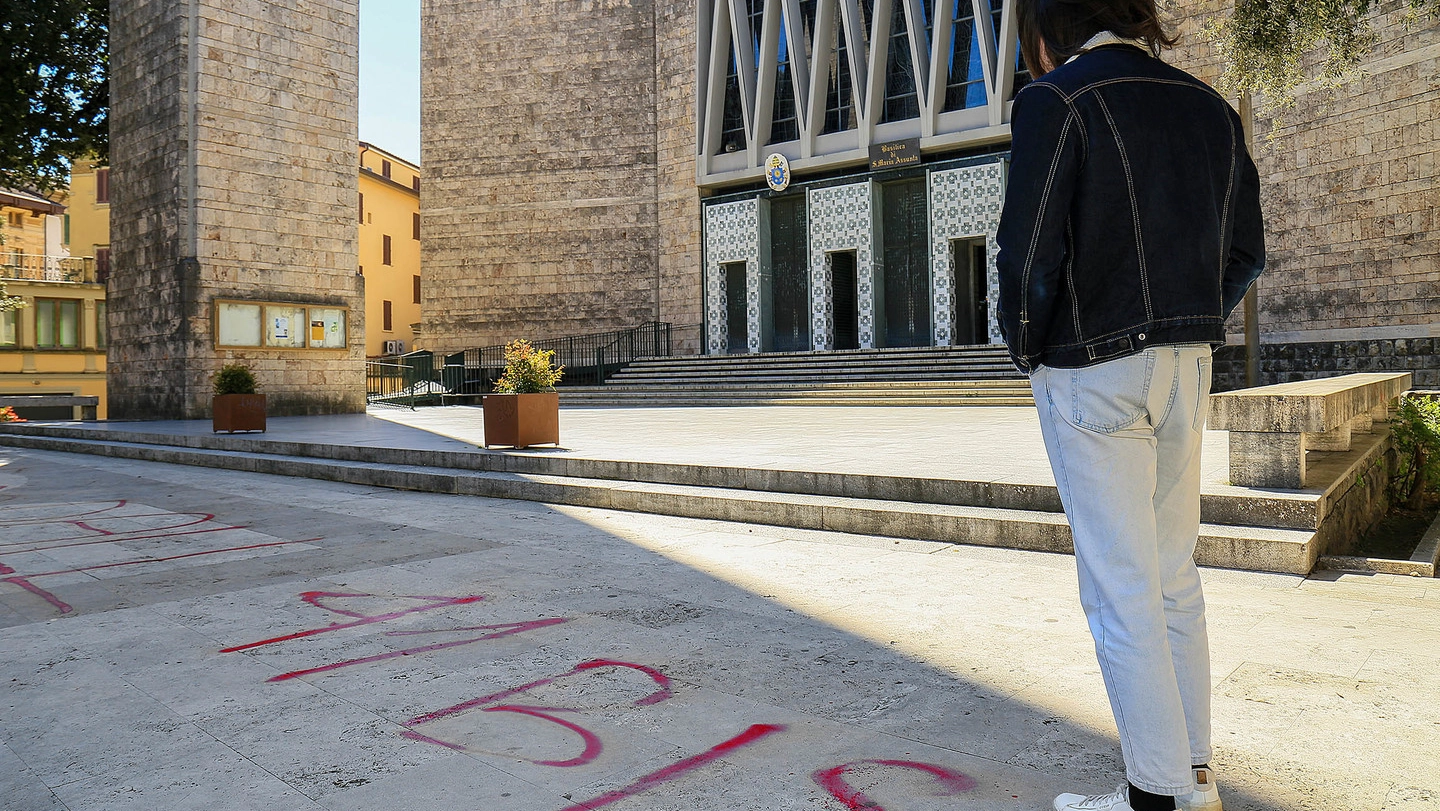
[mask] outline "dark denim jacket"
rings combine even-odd
[[[1224,322],[1264,267],[1264,252],[1257,172],[1246,151],[1239,117],[1222,97],[1200,81],[1130,45],[1106,45],[1086,53],[1023,88],[1013,107],[1013,146],[1007,193],[998,233],[999,323],[1015,364],[1027,373],[1036,366],[1081,367],[1132,354],[1154,344],[1224,343]]]

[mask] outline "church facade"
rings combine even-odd
[[[1018,58],[1013,10],[1002,0],[591,0],[584,2],[489,2],[425,3],[422,48],[422,161],[435,178],[424,190],[427,337],[437,351],[622,328],[655,319],[674,323],[683,352],[712,353],[831,350],[852,347],[935,346],[997,342],[993,234],[1004,195],[1011,101],[1029,77]],[[1371,368],[1435,369],[1440,335],[1440,235],[1435,162],[1440,92],[1429,78],[1439,73],[1440,24],[1406,19],[1404,2],[1380,3],[1372,20],[1381,39],[1359,80],[1339,90],[1304,88],[1292,110],[1256,105],[1254,150],[1264,186],[1270,266],[1259,287],[1262,381]],[[1229,8],[1217,0],[1202,0],[1171,19],[1183,43],[1164,58],[1214,83],[1222,68],[1200,27]],[[1222,376],[1239,373],[1232,348],[1216,362]]]

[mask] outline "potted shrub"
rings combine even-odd
[[[487,448],[493,445],[513,447],[519,449],[538,444],[558,444],[558,394],[554,389],[564,370],[553,365],[554,351],[536,349],[526,340],[517,340],[505,345],[504,356],[506,366],[492,393],[483,397],[484,443]]]
[[[248,367],[241,363],[232,363],[222,367],[213,377],[214,393],[212,404],[212,432],[266,431],[266,403],[264,394],[257,393],[257,381]]]

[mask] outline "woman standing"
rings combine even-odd
[[[1210,761],[1210,669],[1201,580],[1193,558],[1199,527],[1200,448],[1210,389],[1212,346],[1224,344],[1224,322],[1264,267],[1264,247],[1256,168],[1247,155],[1239,116],[1211,87],[1158,59],[1162,49],[1175,44],[1158,19],[1154,0],[1016,0],[1022,52],[1034,80],[1015,98],[1012,163],[999,234],[1000,324],[1014,362],[1030,375],[1046,447],[1074,539],[1081,597],[1121,742],[1128,783],[1102,796],[1060,795],[1053,805],[1059,811],[1221,810]]]

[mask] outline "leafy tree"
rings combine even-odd
[[[47,191],[67,183],[71,158],[90,152],[103,161],[108,157],[108,0],[0,0],[0,185]]]
[[[1378,39],[1368,20],[1377,0],[1237,0],[1232,17],[1218,20],[1208,28],[1227,66],[1222,82],[1231,92],[1262,93],[1279,106],[1293,105],[1297,88],[1307,79],[1303,66],[1303,57],[1317,48],[1324,48],[1324,59],[1317,78],[1324,87],[1339,87],[1355,77],[1363,58]],[[1409,0],[1412,21],[1421,15],[1440,15],[1440,0]]]

